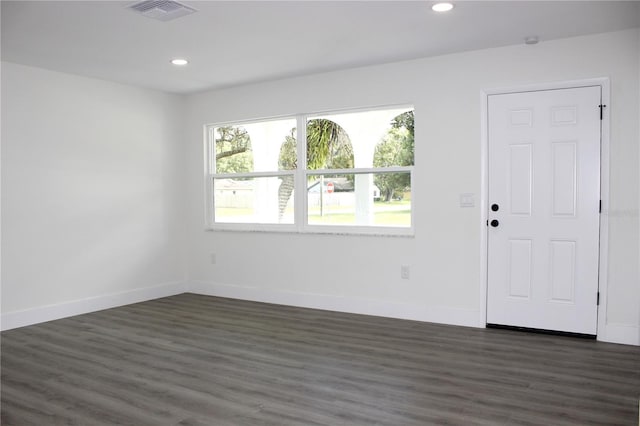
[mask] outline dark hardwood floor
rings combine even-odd
[[[573,338],[491,329],[474,329],[305,309],[186,294],[2,332],[1,425],[33,426],[66,425],[98,426],[103,425],[169,426],[245,425],[637,425],[640,390],[640,348]]]

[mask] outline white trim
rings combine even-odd
[[[234,179],[257,178],[267,178],[272,177],[291,176],[295,176],[295,171],[291,170],[284,170],[280,171],[255,172],[235,173],[214,173],[210,175],[214,179]]]
[[[203,149],[204,169],[204,173],[203,177],[204,181],[204,198],[205,202],[204,206],[205,224],[205,229],[211,229],[215,222],[214,215],[215,210],[213,204],[213,180],[210,178],[212,169],[212,154],[211,141],[212,137],[211,134],[213,130],[207,126],[203,126]]]
[[[374,174],[397,173],[412,173],[414,166],[389,166],[391,167],[365,168],[339,169],[327,169],[305,170],[305,174],[308,176],[333,175],[348,174],[358,175],[356,174]]]
[[[300,233],[309,234],[320,234],[343,235],[365,235],[389,237],[414,237],[415,234],[413,222],[412,225],[408,227],[385,227],[372,225],[368,226],[344,225],[329,225],[309,224],[305,225],[303,231]]]
[[[603,111],[603,119],[601,122],[601,182],[600,186],[601,196],[600,235],[599,272],[599,290],[600,297],[598,311],[598,321],[597,332],[598,340],[608,341],[609,329],[607,322],[608,300],[608,255],[609,251],[608,247],[609,237],[609,217],[608,215],[610,203],[610,89],[610,82],[608,78],[601,79],[602,97],[602,104],[607,106]],[[636,331],[636,343],[632,343],[633,339],[627,343],[637,345],[638,335]]]
[[[490,95],[527,92],[553,90],[557,90],[574,88],[598,86],[602,86],[604,93],[604,88],[609,86],[609,77],[601,77],[603,78],[598,78],[552,82],[509,87],[486,89],[482,91],[482,95]]]
[[[297,111],[289,113],[285,113],[278,115],[272,115],[261,117],[257,117],[246,119],[242,118],[237,120],[231,120],[219,122],[211,122],[203,124],[206,127],[220,127],[238,125],[245,125],[258,123],[262,122],[277,121],[289,119],[293,119],[299,117],[303,117],[305,124],[307,119],[316,119],[326,115],[335,115],[394,109],[414,109],[416,105],[412,102],[400,102],[402,103],[378,104],[353,108],[349,107],[334,109],[307,111]]]
[[[293,114],[288,114],[272,116],[261,118],[242,119],[240,120],[218,122],[206,123],[203,125],[207,128],[214,129],[219,127],[234,126],[243,126],[253,124],[275,121],[295,120],[298,114],[299,113],[291,113]]]
[[[297,182],[306,182],[306,175],[305,175],[307,156],[307,143],[301,143],[297,148],[297,165],[306,165],[303,167],[297,167],[296,171],[295,182],[299,184],[294,184],[294,221],[296,225],[297,232],[302,232],[303,228],[307,225],[308,215],[308,189],[307,184],[302,185]],[[307,120],[305,115],[299,115],[297,118],[297,140],[302,141],[307,141]]]
[[[606,342],[640,346],[640,326],[623,324],[610,323],[603,326],[601,330],[598,331],[598,340]]]
[[[271,290],[257,287],[232,285],[203,281],[191,281],[187,283],[174,282],[128,291],[24,310],[1,314],[2,331],[12,329],[135,303],[187,293],[230,298],[324,310],[385,317],[470,327],[485,327],[484,323],[477,324],[479,312],[475,310],[436,306],[431,307],[369,299],[339,297],[323,294],[305,293]],[[598,340],[614,343],[640,345],[640,326],[610,323],[604,326],[603,331],[599,331]]]
[[[487,227],[488,213],[488,111],[488,93],[482,91],[481,96],[481,136],[480,157],[481,163],[480,168],[481,172],[480,209],[480,281],[480,296],[478,326],[486,328],[487,308],[488,274],[488,231]]]
[[[223,222],[218,222],[213,224],[204,231],[224,231],[247,232],[271,232],[294,233],[298,232],[297,226],[294,224],[260,223],[250,222],[245,223],[235,222],[231,222],[227,223]]]
[[[435,306],[431,307],[419,305],[360,298],[351,298],[312,293],[301,293],[266,289],[258,287],[233,285],[203,281],[190,281],[187,286],[187,291],[196,294],[230,298],[299,307],[377,316],[463,326],[476,327],[478,312],[474,310]]]
[[[3,331],[68,317],[150,300],[165,297],[181,294],[185,292],[185,282],[171,282],[154,286],[82,299],[18,311],[3,313],[1,317],[2,329]]]
[[[326,116],[340,115],[373,111],[387,110],[414,109],[416,104],[412,103],[406,102],[404,103],[395,103],[353,108],[345,107],[346,108],[324,110],[309,112],[308,111],[300,114],[304,115],[306,120],[326,118]]]
[[[336,175],[359,175],[374,174],[397,173],[409,173],[413,171],[413,166],[394,166],[390,167],[368,167],[348,169],[331,169],[303,170],[307,176]],[[246,179],[266,177],[295,176],[297,170],[279,170],[274,172],[256,172],[234,173],[211,173],[212,179]]]
[[[259,224],[255,227],[250,229],[248,228],[238,229],[236,224],[226,224],[234,226],[223,227],[219,224],[210,229],[205,229],[205,232],[225,232],[248,233],[274,233],[304,235],[321,235],[344,236],[376,237],[393,238],[415,238],[415,233],[412,228],[368,227],[357,228],[353,226],[308,225],[304,231],[300,231],[295,225],[279,225]]]
[[[606,106],[602,122],[601,147],[601,172],[600,193],[603,213],[609,210],[609,176],[610,160],[609,155],[610,133],[610,82],[607,77],[590,79],[545,83],[504,88],[487,89],[481,92],[481,190],[480,198],[481,212],[481,257],[480,309],[479,326],[486,326],[486,310],[488,281],[487,272],[488,258],[487,235],[488,230],[486,225],[488,204],[488,96],[492,95],[525,92],[576,88],[597,86],[601,87],[602,101]],[[607,280],[608,258],[608,218],[606,214],[600,214],[599,282],[600,302],[598,309],[597,340],[608,341],[607,308],[607,298],[608,284]],[[638,337],[636,332],[635,338],[628,339],[625,343],[636,344]]]

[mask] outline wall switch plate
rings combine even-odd
[[[401,278],[404,279],[410,279],[410,266],[408,265],[401,265]]]
[[[463,193],[461,194],[460,195],[460,207],[464,208],[465,207],[474,207],[475,205],[475,194],[473,193]]]

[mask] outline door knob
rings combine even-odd
[[[491,206],[491,210],[494,211],[494,212],[499,210],[499,205],[497,204],[492,204]]]
[[[495,219],[490,222],[490,223],[492,227],[498,227],[499,225],[499,221]]]

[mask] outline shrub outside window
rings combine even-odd
[[[207,218],[210,229],[265,230],[311,232],[391,234],[408,235],[413,231],[411,188],[414,159],[414,116],[412,107],[391,108],[317,115],[305,115],[275,120],[207,126]],[[298,144],[298,140],[305,140],[307,144]]]

